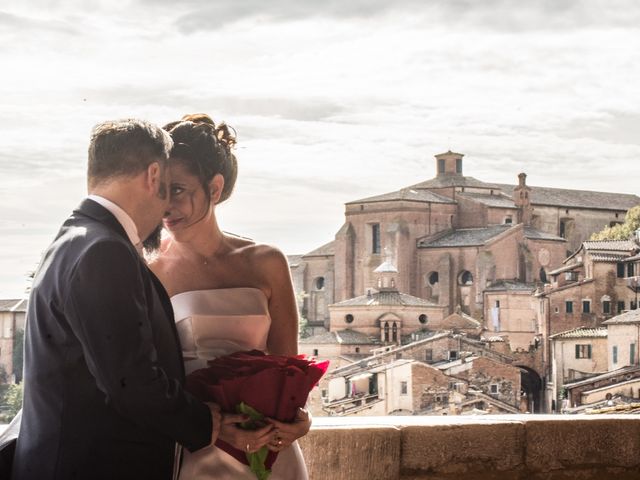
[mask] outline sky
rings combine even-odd
[[[137,116],[162,125],[187,113],[204,112],[235,127],[238,133],[239,178],[234,196],[217,210],[222,229],[280,247],[287,254],[303,254],[333,239],[344,220],[344,202],[392,191],[436,176],[434,155],[450,150],[465,154],[464,174],[488,182],[516,183],[518,172],[527,172],[530,185],[640,194],[637,163],[640,156],[640,6],[635,0],[540,0],[528,2],[501,0],[335,0],[97,1],[75,0],[6,0],[0,3],[0,298],[23,297],[28,277],[62,222],[84,197],[86,154],[91,126],[105,120]]]

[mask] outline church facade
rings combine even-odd
[[[357,303],[380,293],[380,273],[375,271],[386,262],[395,268],[393,289],[424,301],[426,322],[396,322],[398,339],[418,330],[430,329],[429,320],[441,320],[457,311],[482,321],[486,330],[496,330],[497,320],[503,325],[513,325],[523,348],[540,331],[535,315],[523,302],[529,302],[529,292],[548,281],[548,275],[593,232],[622,221],[627,210],[640,203],[640,198],[634,195],[528,186],[525,173],[518,175],[518,184],[510,185],[485,182],[463,175],[463,155],[450,151],[436,156],[436,177],[390,193],[352,201],[345,205],[345,221],[333,241],[294,259],[291,269],[302,312],[313,332],[334,330],[339,326],[331,324],[349,318],[352,324],[343,326],[370,335],[374,334],[384,342],[384,332],[379,321],[355,317]],[[513,291],[527,292],[509,314],[508,305],[495,305],[503,293],[514,299]],[[494,319],[497,306],[502,318]],[[355,312],[348,312],[351,300]]]

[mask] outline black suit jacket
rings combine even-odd
[[[183,391],[184,369],[172,309],[167,293],[139,256],[120,224],[107,209],[87,198],[63,225],[58,235],[45,254],[34,279],[28,307],[25,337],[25,356],[23,416],[13,469],[13,480],[84,479],[171,479],[175,441],[193,451],[210,444],[212,429],[209,408]]]

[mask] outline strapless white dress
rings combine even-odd
[[[207,360],[239,351],[256,349],[266,351],[266,343],[271,321],[269,314],[267,298],[259,288],[226,288],[220,289],[184,292],[171,298],[185,363],[185,369],[187,374],[197,369],[207,367]],[[183,450],[183,460],[179,478],[184,480],[256,480],[249,467],[213,445],[193,453]],[[291,446],[280,452],[272,468],[271,480],[307,480],[308,476],[303,457],[298,445],[295,441]]]

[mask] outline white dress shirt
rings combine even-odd
[[[118,221],[124,229],[129,239],[140,253],[142,250],[142,244],[139,237],[136,225],[129,215],[120,207],[111,201],[101,196],[92,194],[87,197],[91,200],[94,201],[102,206],[115,216]]]

